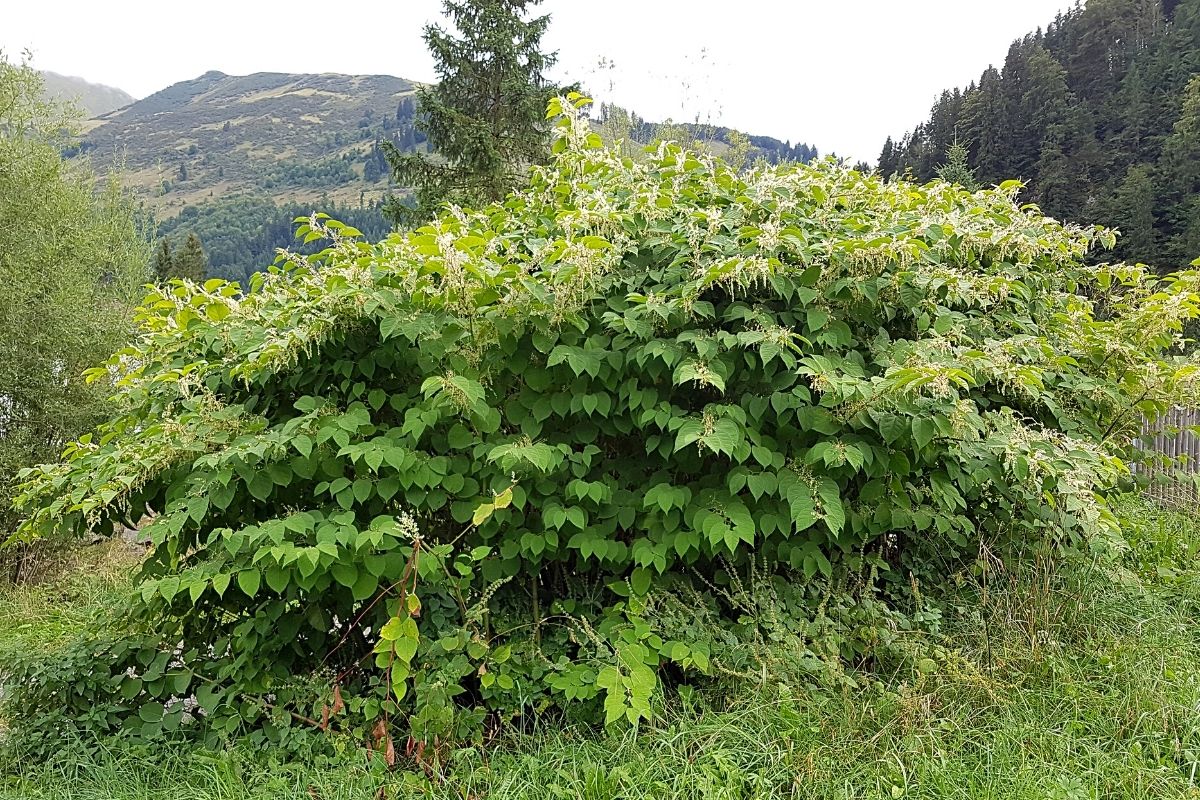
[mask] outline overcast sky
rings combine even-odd
[[[899,135],[923,120],[940,90],[973,81],[989,63],[1001,65],[1010,41],[1047,23],[1074,0],[832,0],[745,0],[717,3],[706,0],[546,0],[540,8],[554,17],[545,44],[561,54],[555,77],[583,83],[595,97],[628,106],[647,119],[705,120],[818,147],[821,151],[874,161],[886,136]],[[420,38],[422,24],[439,18],[440,0],[287,0],[213,0],[179,4],[165,0],[62,0],[49,2],[0,1],[0,47],[12,57],[27,48],[33,52],[35,66],[115,86],[139,97],[213,69],[241,75],[257,71],[383,73],[421,81],[433,79],[433,64]]]

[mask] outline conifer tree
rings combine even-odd
[[[881,153],[877,166],[878,173],[885,177],[889,177],[897,172],[898,160],[898,156],[895,144],[890,136],[886,140]]]
[[[1113,193],[1109,201],[1113,207],[1112,212],[1106,215],[1106,222],[1110,222],[1118,228],[1121,235],[1118,241],[1118,254],[1126,260],[1146,263],[1154,261],[1159,255],[1154,209],[1156,204],[1155,191],[1149,168],[1145,165],[1136,165],[1129,169],[1124,179]]]
[[[455,30],[450,31],[432,23],[425,28],[424,39],[435,59],[439,83],[417,90],[417,129],[427,136],[433,157],[420,153],[404,153],[387,141],[383,145],[396,184],[414,189],[415,206],[405,206],[392,196],[384,210],[393,221],[412,224],[428,217],[444,202],[471,204],[499,200],[523,182],[529,164],[543,161],[548,153],[544,119],[547,102],[556,91],[543,74],[556,62],[556,55],[541,52],[540,43],[551,18],[547,15],[529,18],[528,11],[541,0],[443,0],[444,13]]]
[[[961,186],[970,191],[977,191],[980,187],[968,162],[968,153],[966,147],[956,141],[947,149],[946,162],[936,170],[938,177],[947,182]]]
[[[1163,196],[1168,208],[1164,221],[1167,234],[1172,238],[1169,254],[1177,260],[1189,259],[1199,253],[1193,252],[1200,243],[1200,74],[1190,81],[1185,89],[1179,117],[1173,127],[1171,134],[1164,143],[1160,166]]]
[[[188,234],[184,244],[174,255],[172,259],[171,278],[183,278],[198,282],[202,281],[207,277],[208,269],[208,262],[199,237],[193,232]]]
[[[957,127],[962,104],[962,94],[958,91],[944,91],[932,108],[929,121],[924,125],[923,133],[924,143],[923,151],[918,155],[918,162],[915,167],[919,173],[932,171],[936,173],[940,160],[947,151],[957,140]]]
[[[1024,81],[1019,102],[1019,111],[1015,112],[1022,120],[1020,136],[1014,140],[1011,166],[1014,171],[1009,177],[1016,177],[1028,180],[1034,178],[1043,143],[1049,131],[1055,126],[1061,124],[1067,115],[1071,98],[1066,79],[1066,71],[1044,47],[1036,46],[1030,52],[1025,66]]]
[[[1031,110],[1025,98],[1030,86],[1033,53],[1039,48],[1029,34],[1011,43],[1003,68],[996,96],[1003,110],[1005,129],[1001,132],[1008,177],[1029,176],[1031,164],[1037,160],[1040,143],[1040,139],[1032,129]]]
[[[1001,77],[999,71],[990,67],[982,76],[977,92],[966,97],[962,107],[963,125],[961,130],[965,139],[973,144],[972,161],[980,179],[987,183],[996,183],[1011,177],[1007,168],[1008,154],[1006,144],[1010,137],[1008,119],[1001,88]]]
[[[152,265],[154,278],[157,283],[162,283],[174,277],[173,268],[173,261],[174,259],[169,239],[165,237],[160,240],[158,249],[156,250]]]

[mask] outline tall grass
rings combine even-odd
[[[486,749],[456,752],[444,776],[377,770],[352,746],[340,758],[289,756],[239,746],[217,753],[177,747],[141,751],[111,741],[89,752],[77,742],[64,741],[62,756],[46,764],[0,764],[0,799],[201,800],[399,798],[512,798],[704,798],[742,800],[753,798],[969,798],[1077,800],[1108,798],[1200,798],[1200,568],[1196,563],[1200,534],[1196,521],[1133,501],[1122,506],[1131,550],[1120,563],[1035,564],[947,601],[942,633],[913,640],[914,658],[886,674],[856,673],[857,687],[816,693],[781,685],[761,687],[744,696],[672,701],[660,722],[614,736],[585,729],[544,728],[508,737]],[[0,626],[12,625],[15,616],[0,611]]]
[[[0,579],[0,675],[7,656],[20,652],[46,651],[66,642],[88,627],[100,623],[130,589],[133,573],[143,554],[141,549],[118,539],[82,547],[49,550],[42,556],[36,578],[19,585]]]

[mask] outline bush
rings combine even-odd
[[[125,413],[25,479],[26,537],[62,526],[98,529],[154,511],[151,552],[133,612],[133,639],[100,649],[113,680],[105,721],[146,737],[182,726],[190,698],[209,736],[249,726],[276,739],[292,724],[353,730],[391,759],[400,722],[418,759],[437,758],[444,743],[480,734],[483,722],[548,711],[621,725],[651,716],[657,687],[744,669],[715,660],[724,637],[690,630],[676,600],[708,595],[697,617],[724,619],[731,639],[752,643],[808,618],[795,661],[866,657],[897,620],[860,611],[918,584],[935,586],[976,562],[1061,547],[1111,548],[1119,535],[1105,498],[1129,477],[1124,461],[1142,418],[1196,392],[1196,366],[1167,354],[1198,307],[1196,271],[1160,279],[1138,267],[1084,265],[1094,243],[1113,244],[1112,232],[1063,225],[1013,201],[1017,183],[971,194],[944,184],[890,183],[827,163],[756,168],[745,175],[667,144],[637,162],[603,149],[574,100],[558,102],[554,164],[533,171],[531,188],[479,212],[450,208],[432,225],[370,246],[344,225],[319,217],[299,221],[302,237],[331,239],[328,249],[253,279],[248,294],[225,282],[178,283],[150,297],[141,313],[142,339],[112,360]],[[753,570],[773,591],[783,624],[740,608],[738,581]],[[57,696],[14,692],[28,725]]]

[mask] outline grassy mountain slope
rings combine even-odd
[[[46,95],[58,99],[75,101],[87,116],[99,116],[115,110],[134,102],[134,98],[123,90],[113,87],[89,82],[81,78],[44,71],[41,74]]]
[[[412,93],[415,84],[393,76],[367,75],[259,73],[247,76],[231,76],[215,71],[170,87],[89,122],[81,148],[102,163],[122,158],[129,180],[161,217],[173,216],[186,205],[236,193],[264,194],[282,202],[322,198],[358,203],[360,196],[375,200],[387,186],[374,171],[365,179],[375,140],[384,136],[411,137],[411,102],[402,110],[403,100]]]

